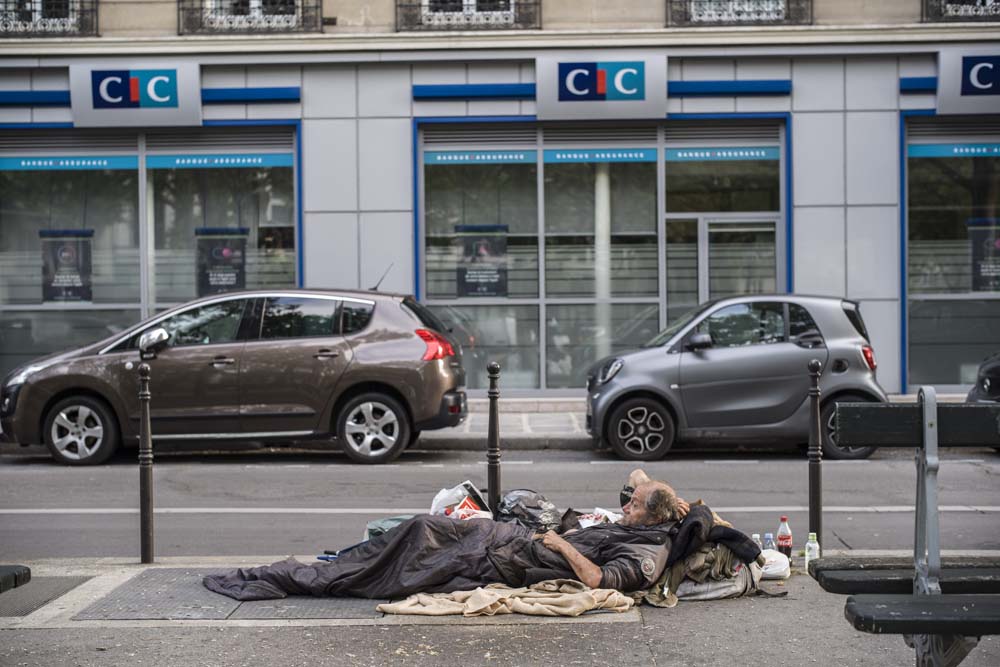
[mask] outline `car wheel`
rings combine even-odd
[[[648,398],[633,398],[625,401],[614,409],[610,415],[607,425],[607,439],[613,450],[622,458],[629,460],[651,461],[663,457],[672,446],[675,433],[674,421],[665,406],[656,400]]]
[[[355,462],[372,464],[389,462],[397,457],[409,443],[411,430],[407,413],[399,401],[380,393],[365,393],[350,399],[340,412],[337,423],[337,436],[345,453]]]
[[[103,401],[86,396],[76,396],[59,401],[49,411],[44,422],[44,440],[53,457],[59,462],[71,465],[93,465],[103,463],[112,455],[119,445],[118,424],[110,408]]]
[[[837,446],[835,434],[835,408],[837,402],[872,402],[869,398],[857,395],[838,396],[835,401],[830,401],[822,407],[821,414],[822,451],[825,458],[836,460],[858,460],[868,458],[878,448],[874,446],[844,447]]]

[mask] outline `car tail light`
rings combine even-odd
[[[868,345],[864,345],[861,349],[864,359],[866,363],[871,371],[875,371],[877,366],[873,348]]]
[[[426,343],[426,350],[422,358],[424,361],[434,360],[438,360],[455,355],[452,345],[443,337],[435,332],[425,329],[419,329],[414,332]]]

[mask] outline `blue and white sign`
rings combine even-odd
[[[544,151],[544,163],[597,163],[620,162],[656,162],[657,149],[626,149],[548,149]]]
[[[939,78],[937,97],[937,110],[939,114],[959,114],[996,113],[1000,112],[1000,47],[995,42],[992,46],[975,49],[965,48],[942,49],[939,54]]]
[[[424,151],[424,165],[479,164],[514,164],[518,163],[533,164],[537,162],[537,151],[521,151],[515,150],[511,151]]]
[[[146,165],[148,169],[198,169],[292,167],[294,163],[294,156],[290,153],[274,153],[248,154],[185,154],[155,155],[147,156]]]
[[[908,149],[908,158],[957,158],[980,157],[1000,157],[1000,144],[977,143],[975,144],[909,144]]]
[[[201,125],[201,111],[200,65],[195,62],[164,61],[141,63],[105,60],[98,63],[70,66],[70,91],[74,127],[105,127],[140,126],[147,127]]]
[[[555,51],[536,58],[536,115],[541,120],[604,119],[663,119],[666,115],[666,81],[667,59],[665,54],[649,51]]]
[[[23,157],[8,157],[0,158],[0,171],[69,171],[134,170],[138,169],[138,158],[134,156],[25,156]]]
[[[780,160],[780,150],[778,146],[772,147],[697,147],[666,150],[666,162],[714,161]]]

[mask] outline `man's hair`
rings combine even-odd
[[[661,482],[652,482],[652,487],[645,497],[645,508],[649,516],[650,520],[657,524],[666,522],[676,518],[677,506],[676,495],[671,487]]]

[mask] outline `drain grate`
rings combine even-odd
[[[87,581],[92,578],[85,576],[55,576],[53,577],[34,577],[28,583],[4,593],[0,598],[0,617],[20,617],[28,615]]]
[[[179,620],[184,619],[217,620],[225,619],[239,606],[239,602],[208,590],[201,584],[204,575],[227,572],[231,569],[179,568],[147,569],[115,589],[103,598],[74,616],[74,620]]]
[[[376,610],[376,606],[389,600],[346,598],[317,598],[301,596],[292,596],[284,599],[245,602],[228,618],[235,619],[356,619],[380,618],[384,615]]]

